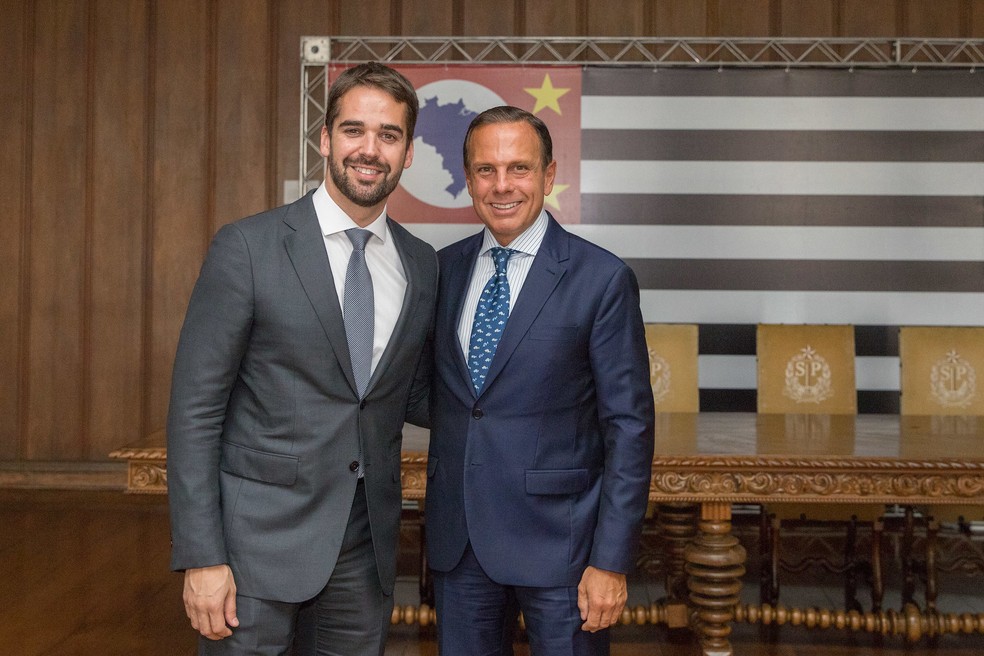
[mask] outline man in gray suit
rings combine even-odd
[[[193,627],[200,632],[200,654],[285,654],[293,638],[299,613],[315,625],[317,637],[296,654],[381,655],[391,615],[401,500],[400,471],[402,427],[407,411],[427,393],[413,376],[433,320],[438,267],[433,249],[386,216],[386,200],[411,162],[418,101],[410,82],[391,69],[373,62],[347,70],[331,85],[320,147],[330,170],[323,185],[294,203],[224,226],[214,238],[191,298],[176,355],[167,430],[173,569],[184,572],[184,605]]]

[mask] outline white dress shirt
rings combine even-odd
[[[365,228],[373,233],[366,245],[366,261],[373,283],[374,317],[372,369],[374,371],[391,337],[401,311],[407,284],[406,274],[387,222],[385,208],[381,215]],[[325,243],[339,304],[344,309],[344,291],[348,262],[353,251],[353,245],[344,231],[359,227],[330,197],[323,182],[312,198]]]
[[[547,213],[542,209],[540,214],[531,226],[511,242],[507,247],[515,251],[507,262],[507,275],[510,291],[510,313],[515,305],[546,232],[548,225]],[[495,272],[495,264],[491,254],[492,248],[501,246],[486,227],[484,231],[483,244],[475,263],[459,321],[458,336],[466,361],[468,360],[469,346],[475,312],[483,289]]]

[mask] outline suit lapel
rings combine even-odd
[[[489,389],[529,330],[531,325],[566,272],[566,262],[569,256],[569,236],[551,216],[546,233],[518,297],[513,305],[501,339],[498,345],[487,375],[484,390]]]
[[[444,315],[438,326],[443,326],[442,334],[437,336],[451,349],[455,365],[468,388],[474,395],[474,388],[467,362],[462,351],[457,332],[465,299],[473,269],[481,246],[484,233],[479,233],[463,245],[457,257],[452,261],[448,271],[442,272],[441,276],[446,276],[444,295],[449,301],[444,307]]]
[[[421,294],[419,265],[414,254],[407,244],[405,235],[397,224],[387,217],[388,226],[407,278],[407,284],[400,313],[390,338],[367,386],[366,395],[368,395],[379,379],[384,373],[394,358],[397,351],[404,342],[401,337],[419,300]]]
[[[317,315],[332,349],[352,389],[356,388],[341,310],[321,230],[310,194],[290,206],[284,221],[292,230],[285,238],[285,246],[296,273]]]

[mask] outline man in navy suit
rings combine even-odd
[[[631,567],[648,496],[653,448],[653,405],[638,285],[632,270],[616,256],[564,230],[542,207],[556,177],[551,138],[541,119],[515,107],[498,107],[480,114],[470,126],[463,145],[467,184],[484,231],[441,250],[431,414],[426,515],[428,559],[434,572],[439,648],[444,656],[498,655],[509,641],[517,607],[523,612],[532,651],[536,656],[608,654],[608,627],[618,621],[626,600],[626,573]]]

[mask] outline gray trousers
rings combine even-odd
[[[383,594],[379,581],[373,548],[364,485],[359,481],[337,564],[327,585],[315,598],[300,604],[264,600],[237,595],[237,614],[240,624],[230,637],[216,641],[199,638],[199,656],[382,656],[394,602],[392,596]]]

